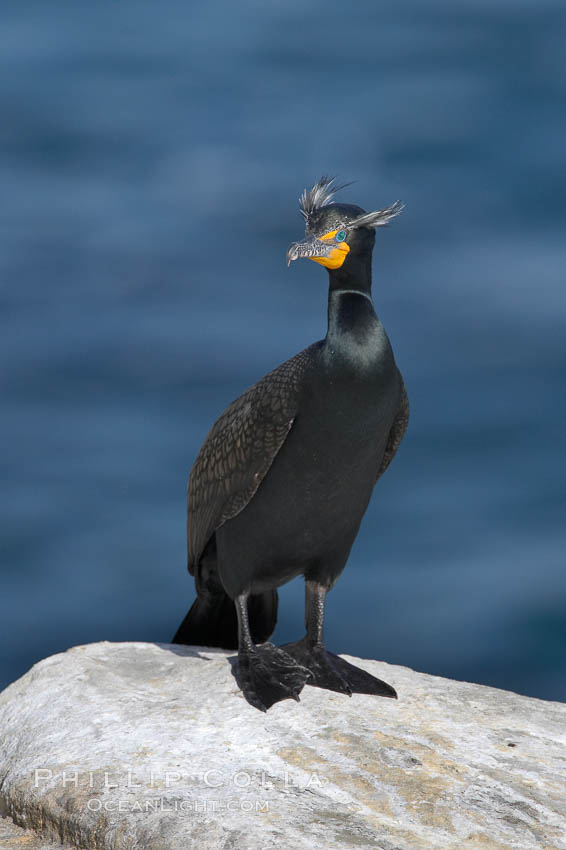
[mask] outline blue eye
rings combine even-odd
[[[344,241],[344,240],[346,236],[346,232],[343,230],[341,230],[336,234],[335,239],[336,241],[340,242]]]

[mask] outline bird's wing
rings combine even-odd
[[[311,360],[315,344],[273,370],[229,405],[211,429],[200,450],[189,477],[187,529],[189,570],[192,574],[206,546],[216,529],[235,516],[249,503],[267,473],[292,426],[297,410],[303,376]]]
[[[399,371],[399,377],[401,385],[401,398],[398,410],[389,433],[387,444],[377,476],[376,482],[386,470],[390,464],[402,440],[407,428],[409,420],[409,400],[401,373]]]

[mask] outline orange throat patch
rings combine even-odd
[[[350,249],[346,241],[335,243],[327,257],[310,257],[311,260],[320,264],[329,269],[336,269],[342,266]],[[321,241],[326,241],[333,240],[338,232],[336,229],[320,237]]]

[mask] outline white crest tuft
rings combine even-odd
[[[330,177],[324,174],[319,181],[309,190],[305,189],[299,199],[299,206],[302,216],[308,221],[309,216],[316,210],[329,204],[337,192],[351,184],[347,183],[339,185],[335,185],[336,177]]]
[[[348,226],[352,228],[363,227],[372,227],[374,228],[385,225],[390,221],[401,213],[405,206],[400,201],[396,201],[395,203],[388,207],[380,210],[368,213],[358,217],[354,221],[350,222]]]

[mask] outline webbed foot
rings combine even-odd
[[[282,650],[290,655],[301,665],[309,670],[312,676],[306,684],[329,690],[347,694],[358,693],[397,698],[397,693],[390,685],[328,651],[320,644],[311,645],[304,640],[282,646]]]
[[[292,657],[284,651],[269,643],[253,648],[253,650],[239,651],[236,677],[246,700],[253,706],[264,712],[277,702],[290,698],[299,701],[299,695],[305,683],[311,676],[309,670],[303,667]]]

